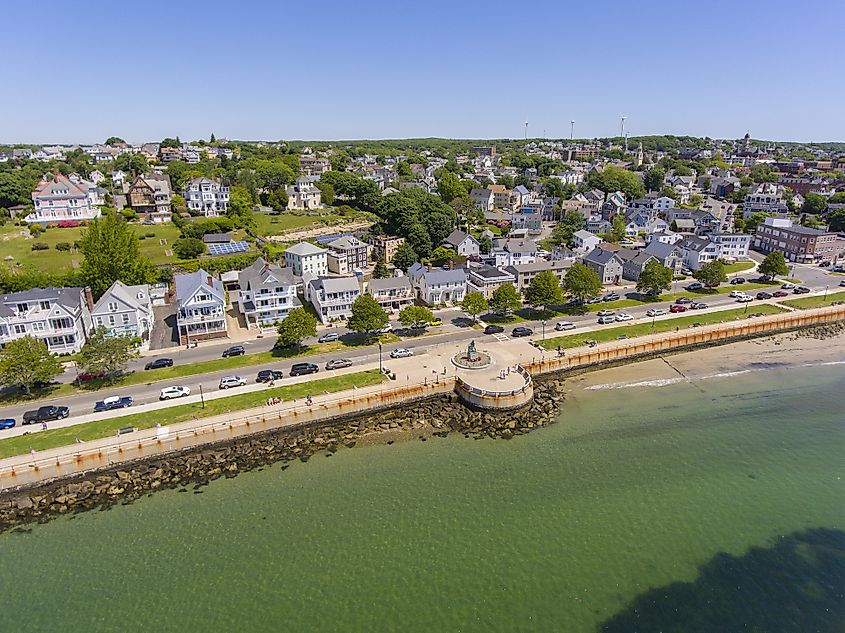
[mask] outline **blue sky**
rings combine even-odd
[[[95,142],[114,134],[135,142],[178,135],[187,140],[210,135],[235,139],[340,139],[432,136],[470,138],[520,137],[526,120],[531,136],[568,137],[571,118],[578,137],[617,135],[621,114],[631,135],[664,133],[738,137],[749,130],[754,138],[845,141],[845,54],[842,47],[845,0],[746,0],[609,2],[605,0],[512,2],[412,1],[406,2],[292,1],[150,0],[140,5],[122,2],[41,0],[4,2],[0,143]]]

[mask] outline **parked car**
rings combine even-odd
[[[804,286],[798,286],[794,288],[793,293],[796,294],[804,294],[812,292],[810,291],[812,290],[808,287]]]
[[[693,303],[693,299],[689,297],[681,297],[675,300],[676,305],[677,304],[689,304]]]
[[[610,316],[614,316],[616,311],[604,309],[597,312],[597,316],[601,317]]]
[[[845,280],[841,280],[839,284],[839,286],[845,286]]]
[[[224,358],[238,356],[245,354],[245,348],[241,345],[235,345],[228,348],[223,352],[222,357]]]
[[[743,284],[746,283],[746,279],[743,277],[735,277],[731,279],[729,283],[733,285]]]
[[[191,393],[191,388],[184,386],[170,386],[160,390],[159,400],[165,400],[189,396]]]
[[[614,292],[612,292],[607,294],[602,297],[602,301],[606,302],[609,301],[613,301],[618,300],[620,299],[620,295]]]
[[[821,261],[819,264],[819,267],[827,267],[831,266],[831,262],[826,260],[825,261]]]
[[[615,317],[613,316],[600,316],[597,320],[599,324],[607,324],[614,323],[615,321]]]
[[[627,313],[621,312],[620,313],[616,315],[615,320],[619,322],[628,321],[632,320],[635,318],[633,316]]]
[[[443,325],[443,321],[440,317],[435,317],[434,319],[430,321],[428,325],[433,326],[439,326]]]
[[[225,376],[220,379],[219,384],[219,389],[225,389],[233,387],[246,386],[246,381],[243,377],[239,376]]]
[[[386,334],[392,332],[392,326],[389,324],[382,328],[375,331],[375,333],[380,334]]]
[[[10,429],[16,426],[16,421],[12,418],[5,418],[0,420],[0,430]]]
[[[670,312],[675,313],[681,313],[687,311],[687,307],[683,305],[677,304],[675,304],[670,307]]]
[[[781,290],[779,290],[772,293],[772,296],[776,298],[784,297],[788,296],[788,292]]]
[[[325,370],[334,370],[353,366],[353,361],[349,359],[331,359],[326,363]]]
[[[498,325],[490,324],[485,327],[484,332],[486,334],[495,334],[504,332],[504,327]]]
[[[258,372],[256,378],[256,382],[263,383],[284,378],[284,372],[279,370],[274,370],[266,369]]]
[[[313,363],[297,363],[292,366],[290,372],[290,376],[294,377],[295,376],[305,375],[319,372],[319,367]]]
[[[600,297],[595,297],[588,299],[586,303],[589,304],[594,304],[601,303],[603,299]]]
[[[322,343],[335,341],[339,340],[340,336],[338,332],[325,332],[318,337],[318,343]]]
[[[68,417],[70,411],[68,407],[62,406],[55,406],[50,405],[43,406],[35,410],[25,412],[22,421],[22,425],[28,425],[34,423],[38,423],[63,419]]]
[[[573,330],[577,327],[574,323],[567,321],[561,321],[557,322],[554,329],[557,331]]]
[[[135,402],[131,396],[111,396],[95,403],[94,412],[100,412],[114,410],[131,406]]]
[[[173,359],[169,358],[159,358],[150,362],[145,365],[145,370],[149,370],[170,367],[172,367],[174,363]]]
[[[704,309],[708,308],[708,304],[707,304],[703,302],[695,302],[689,305],[690,309],[697,310]]]
[[[390,352],[390,357],[395,359],[402,358],[410,357],[414,355],[412,350],[405,348],[396,348]]]
[[[794,283],[787,282],[781,285],[781,289],[786,290],[792,290],[796,287]]]
[[[733,298],[737,298],[742,296],[746,296],[747,294],[746,292],[737,290],[736,290],[729,292],[729,297]]]
[[[759,300],[763,300],[770,299],[774,296],[772,294],[764,291],[761,291],[756,294],[756,298]]]
[[[523,326],[518,326],[512,329],[511,335],[514,337],[522,337],[529,336],[533,335],[533,331],[531,328]]]
[[[701,290],[705,287],[702,283],[698,282],[694,282],[685,287],[690,291],[696,291]]]
[[[664,309],[650,309],[645,313],[649,317],[654,317],[666,314],[666,310]]]
[[[740,302],[745,303],[750,302],[754,300],[754,297],[751,296],[746,294],[747,295],[738,296],[736,299],[737,302]]]

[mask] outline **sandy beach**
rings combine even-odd
[[[675,354],[669,354],[660,358],[589,372],[573,377],[567,381],[566,396],[577,398],[579,392],[609,389],[667,387],[682,381],[696,381],[770,369],[820,365],[842,365],[845,373],[845,332],[822,339],[810,337],[807,332],[790,332],[769,337]]]

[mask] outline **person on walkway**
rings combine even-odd
[[[311,394],[307,395],[306,402],[308,406],[311,406],[313,404],[313,400]]]
[[[42,423],[42,430],[45,431],[48,429],[48,425],[46,421],[45,421],[43,422]]]

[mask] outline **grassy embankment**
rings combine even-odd
[[[111,383],[100,380],[86,381],[82,386],[66,383],[51,386],[45,389],[34,391],[29,398],[19,393],[0,395],[0,404],[12,404],[18,402],[33,401],[45,398],[53,398],[101,390],[115,390],[135,385],[181,378],[215,372],[241,369],[271,363],[275,361],[302,358],[318,354],[338,352],[374,344],[365,337],[348,337],[343,340],[305,346],[297,348],[269,351],[226,358],[222,358],[188,364],[177,364],[172,367],[149,371],[138,371],[127,375]],[[396,334],[385,334],[379,338],[384,345],[401,340]],[[162,350],[162,356],[167,356],[167,350]]]
[[[332,393],[379,384],[387,378],[376,369],[288,385],[206,401],[204,408],[200,403],[179,405],[159,410],[100,420],[66,427],[34,432],[30,435],[13,437],[0,440],[0,459],[27,453],[32,449],[39,451],[74,444],[77,437],[84,442],[115,435],[120,428],[132,426],[138,429],[152,428],[158,423],[163,426],[186,421],[195,418],[203,418],[230,412],[236,412],[264,405],[269,397],[277,397],[285,401],[301,399],[310,394]]]
[[[695,313],[675,318],[660,320],[646,320],[636,323],[546,339],[542,344],[546,349],[555,349],[559,346],[566,348],[584,346],[588,340],[594,340],[600,343],[614,341],[621,337],[632,338],[645,335],[673,331],[677,328],[685,328],[690,327],[694,324],[705,325],[741,319],[750,314],[774,314],[784,312],[784,308],[768,304],[755,305],[751,304],[748,309],[740,308],[707,313]]]
[[[822,296],[806,297],[782,301],[780,303],[787,306],[799,309],[810,309],[830,306],[834,301],[845,301],[845,291],[840,292],[830,293],[826,297]]]

